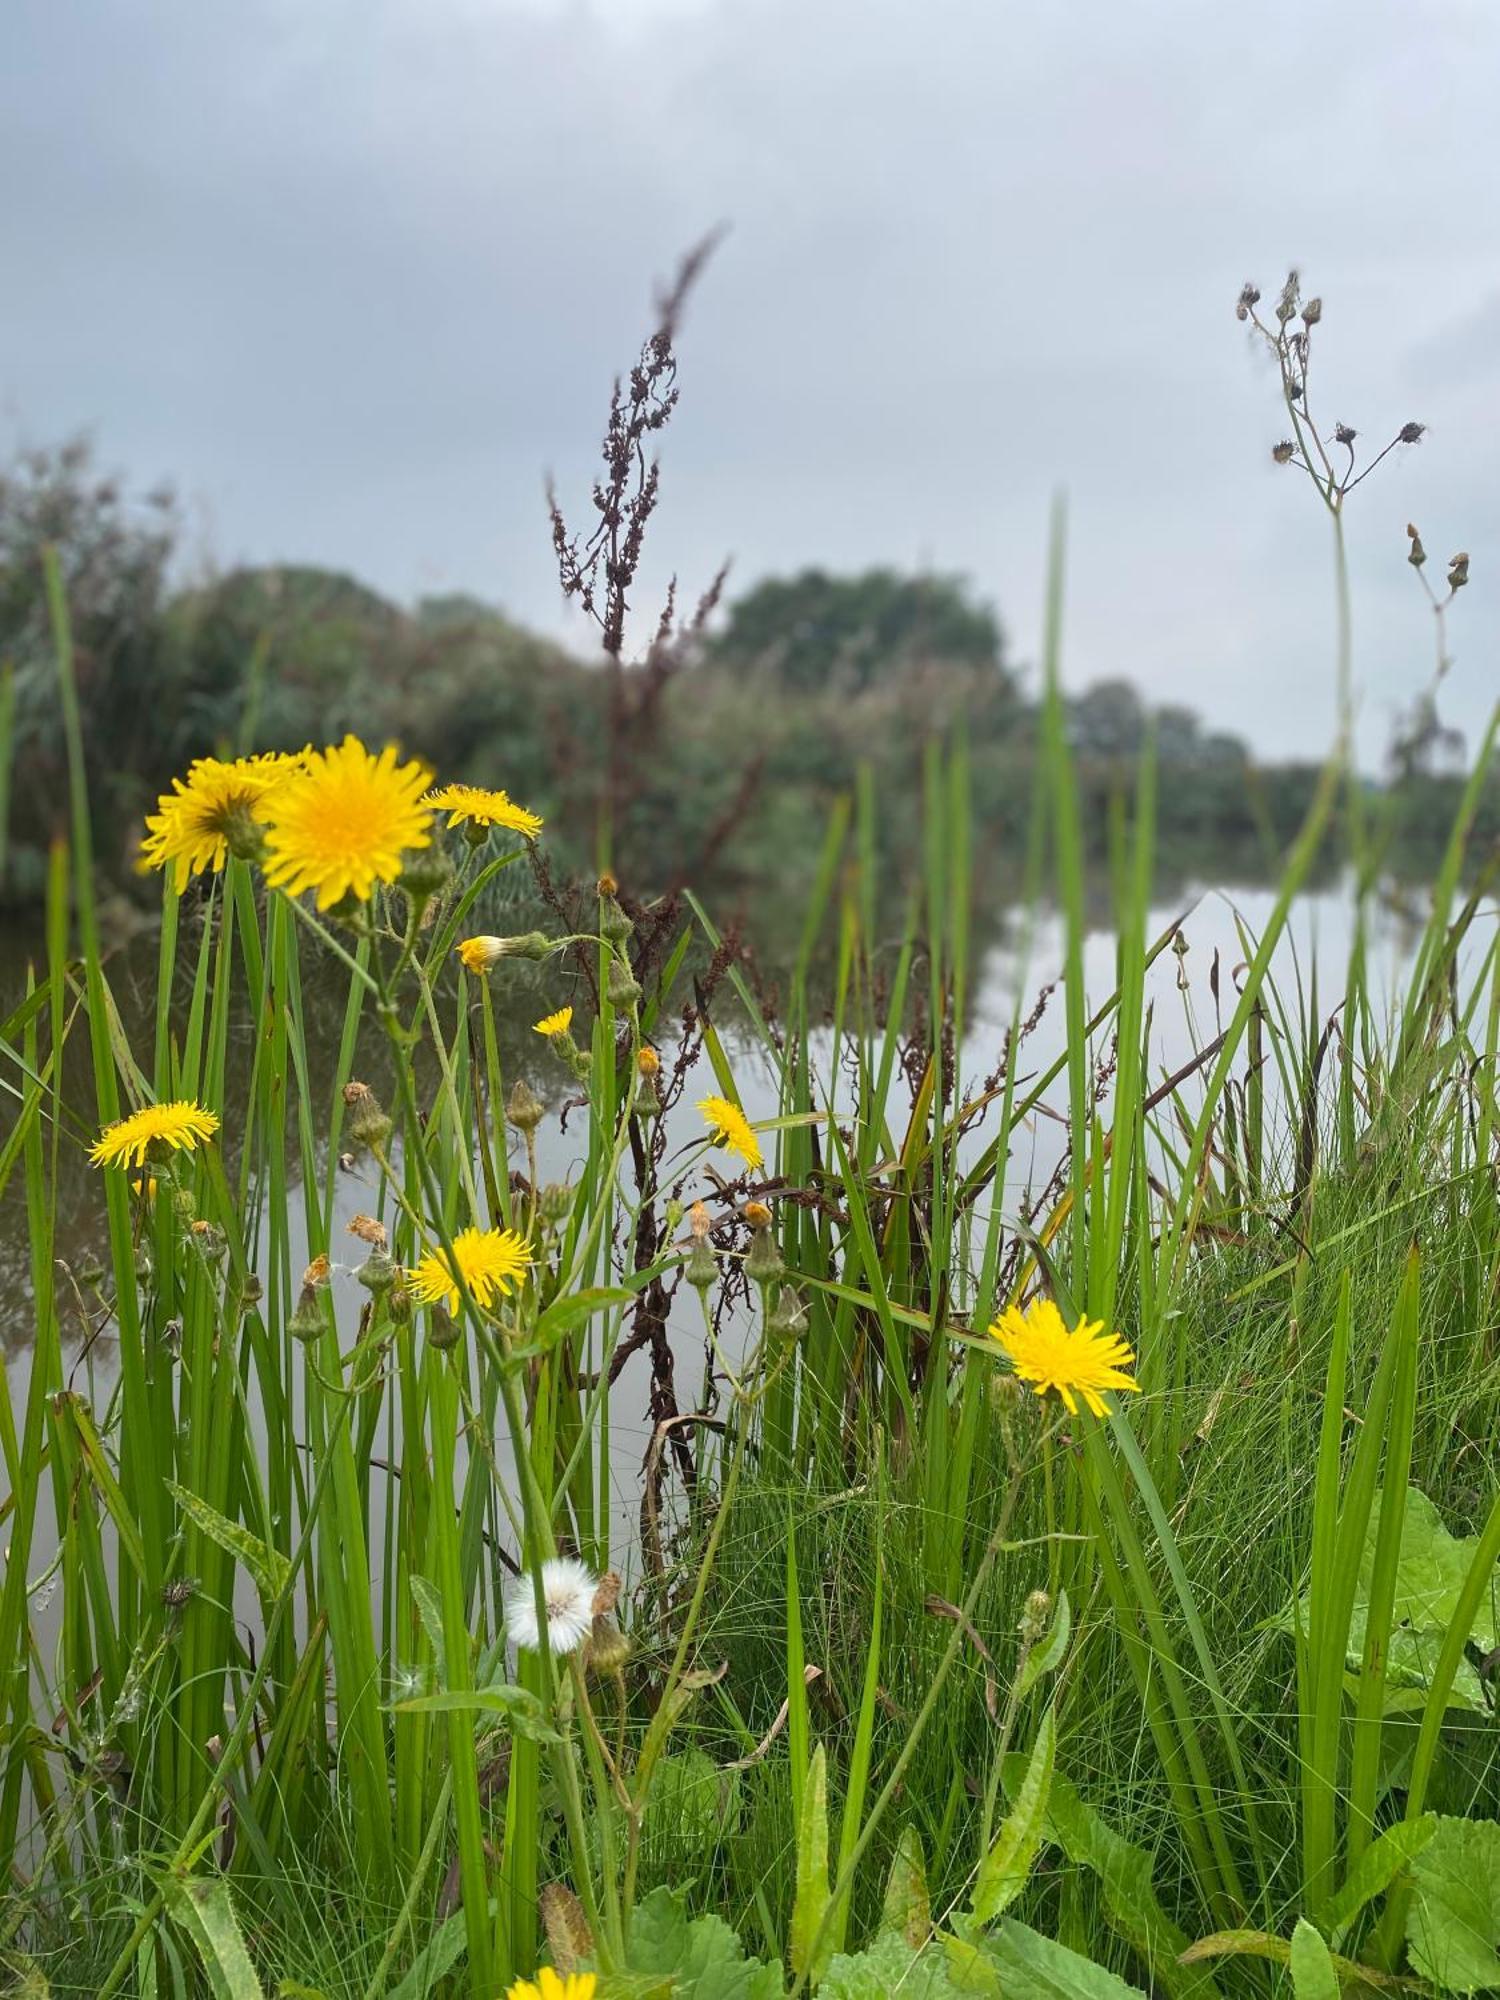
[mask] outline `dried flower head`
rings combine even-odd
[[[384,1250],[388,1247],[388,1233],[385,1225],[375,1218],[359,1213],[352,1217],[346,1226],[350,1234],[374,1248]]]

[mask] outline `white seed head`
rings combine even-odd
[[[599,1580],[581,1563],[570,1558],[554,1558],[541,1565],[541,1585],[549,1652],[562,1656],[575,1650],[592,1629],[592,1607]],[[540,1642],[535,1577],[526,1571],[508,1586],[505,1603],[507,1636],[518,1647],[537,1650]]]

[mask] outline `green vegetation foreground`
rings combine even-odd
[[[1292,846],[1271,917],[1220,989],[1215,1031],[1166,1077],[1156,1062],[1149,976],[1174,935],[1148,935],[1158,774],[1149,743],[1111,831],[1115,989],[1085,993],[1082,815],[1057,670],[1058,548],[1026,872],[1064,914],[1063,1054],[1041,1065],[1023,998],[993,1069],[968,1075],[973,813],[964,751],[927,751],[908,921],[893,940],[878,925],[877,793],[867,781],[830,816],[783,1015],[768,1019],[705,907],[642,903],[600,878],[588,927],[492,935],[473,916],[546,833],[498,781],[442,787],[421,761],[352,737],[303,754],[198,762],[159,801],[147,849],[163,883],[157,1008],[149,1047],[129,1043],[102,950],[66,590],[53,562],[49,602],[73,815],[48,867],[48,957],[0,1034],[13,1120],[0,1144],[0,1179],[20,1181],[29,1227],[36,1342],[25,1396],[0,1399],[8,1551],[0,1598],[2,1949],[16,1985],[35,1994],[757,2000],[802,1996],[1268,1996],[1500,1988],[1500,1773],[1495,1762],[1500,1406],[1500,971],[1490,857],[1470,850],[1494,726],[1463,793],[1404,990],[1371,991],[1366,867],[1346,966],[1273,979],[1288,920],[1348,777],[1332,762]],[[577,1172],[544,1184],[535,1165],[542,1102],[500,1062],[516,964],[567,962],[588,996],[533,1023],[570,1096]],[[54,1259],[60,1159],[79,1146],[93,1157],[107,1256],[90,1272]],[[651,1427],[631,1534],[613,1509],[615,1383],[629,1360],[647,1365]],[[306,984],[334,968],[346,998],[337,1059],[316,1065],[302,1030]],[[1022,1200],[1004,1168],[1038,1117],[1064,1135],[1056,1172]],[[374,1188],[371,1210],[334,1238],[335,1187],[351,1156]],[[247,999],[259,1025],[247,1076],[232,1074],[230,1020]],[[676,1381],[686,1332],[705,1357],[696,1401]],[[85,1045],[92,1101],[65,1089],[64,1051]],[[750,1066],[773,1077],[775,1115],[748,1115]],[[808,967],[826,943],[838,975],[815,1006]],[[389,1091],[367,1082],[370,1034],[388,1054]]]

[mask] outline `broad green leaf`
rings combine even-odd
[[[627,1967],[630,1973],[670,1979],[672,2000],[782,2000],[784,1984],[780,1967],[746,1958],[739,1940],[727,1924],[714,1915],[688,1920],[681,1898],[665,1887],[658,1887],[638,1903],[631,1919]]]
[[[527,1689],[512,1684],[496,1684],[488,1687],[469,1690],[444,1690],[403,1700],[392,1705],[396,1713],[473,1712],[501,1716],[515,1734],[534,1741],[551,1743],[559,1740],[547,1717],[547,1711],[538,1697]]]
[[[1290,1949],[1290,1964],[1295,2000],[1340,2000],[1340,1985],[1329,1948],[1316,1928],[1302,1917],[1295,1926]]]
[[[816,1945],[821,1930],[828,1939],[823,1922],[830,1900],[828,1873],[828,1828],[825,1749],[820,1742],[812,1755],[798,1820],[796,1890],[790,1933],[790,1955],[793,1972],[815,1986],[823,1966],[815,1962],[814,1951],[826,1961],[830,1944]]]
[[[722,1771],[704,1751],[695,1747],[660,1757],[653,1773],[643,1827],[643,1848],[651,1858],[652,1873],[680,1875],[683,1860],[700,1865],[704,1854],[714,1848],[738,1820],[742,1777],[738,1771]]]
[[[1500,1987],[1500,1959],[1495,1948],[1500,1940],[1500,1823],[1441,1817],[1429,1842],[1412,1862],[1413,1893],[1407,1916],[1407,1945],[1413,1968],[1440,1987],[1452,1992],[1471,1993]]]
[[[467,1947],[464,1912],[460,1910],[444,1920],[434,1933],[398,1985],[390,1993],[389,2000],[426,2000],[446,1974],[459,1963]]]
[[[1004,2000],[1145,2000],[1140,1989],[1054,1940],[1048,1939],[1014,1919],[1003,1918],[997,1929],[983,1940],[984,1953],[999,1972]]]
[[[1024,1696],[1043,1676],[1056,1670],[1065,1658],[1071,1635],[1071,1610],[1066,1590],[1059,1590],[1049,1629],[1041,1641],[1029,1651],[1017,1678],[1016,1689],[1017,1696]]]
[[[878,1930],[878,1936],[898,1938],[915,1952],[932,1934],[930,1900],[920,1839],[914,1827],[909,1824],[902,1829],[887,1880]]]
[[[169,1480],[164,1483],[182,1511],[202,1533],[239,1563],[250,1576],[263,1600],[273,1601],[281,1595],[290,1578],[290,1565],[285,1556],[273,1549],[242,1525],[229,1520],[196,1494]]]
[[[1395,1878],[1432,1839],[1438,1823],[1436,1814],[1427,1813],[1412,1821],[1401,1821],[1386,1829],[1366,1848],[1348,1877],[1320,1915],[1324,1925],[1336,1943],[1370,1901],[1381,1895]]]
[[[880,1936],[868,1949],[857,1954],[835,1954],[817,1990],[820,2000],[917,2000],[958,2000],[963,1990],[952,1982],[942,1951],[933,1947],[918,1953],[893,1933]]]
[[[216,2000],[264,2000],[264,1993],[251,1961],[232,1905],[228,1883],[222,1876],[186,1877],[168,1875],[162,1884],[166,1910],[195,1946]]]
[[[1056,1736],[1054,1714],[1050,1705],[1043,1716],[1024,1777],[1011,1809],[978,1869],[971,1909],[976,1922],[987,1925],[1011,1903],[1025,1885],[1043,1840],[1055,1757]]]

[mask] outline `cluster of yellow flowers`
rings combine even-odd
[[[321,912],[350,896],[366,902],[377,885],[396,882],[407,856],[430,846],[435,815],[445,812],[449,827],[502,828],[534,840],[544,823],[503,791],[458,784],[431,790],[432,772],[418,760],[404,760],[394,744],[375,754],[351,733],[339,745],[287,755],[276,753],[226,760],[210,757],[197,760],[147,818],[141,861],[146,868],[170,868],[179,893],[196,873],[222,870],[230,853],[260,860],[268,883],[294,895],[312,893]]]

